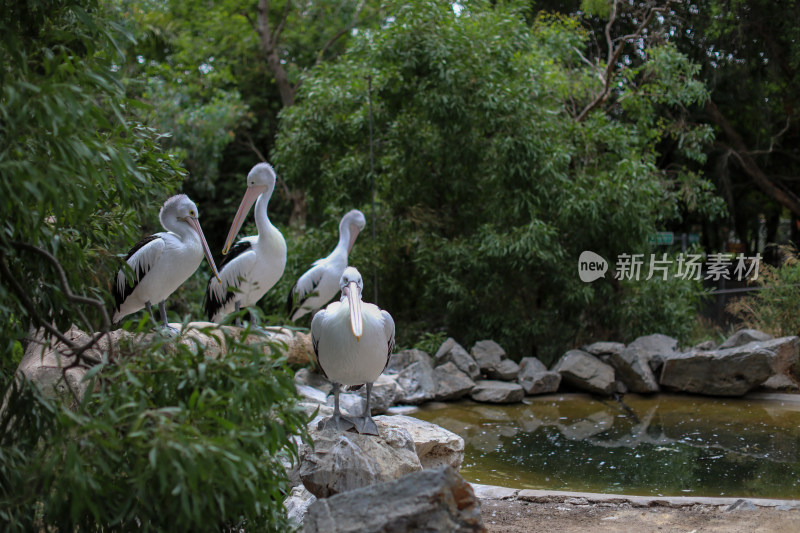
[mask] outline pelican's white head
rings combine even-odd
[[[223,255],[228,253],[251,207],[255,203],[259,196],[264,195],[269,199],[274,189],[276,181],[276,175],[273,168],[270,164],[262,162],[255,165],[249,172],[247,176],[247,188],[234,218],[223,248]]]
[[[348,302],[350,314],[351,329],[358,342],[363,334],[363,324],[361,308],[361,295],[363,288],[363,280],[361,275],[355,267],[347,267],[340,279],[339,285],[342,292],[342,302],[346,298]]]
[[[196,204],[184,194],[180,194],[171,197],[164,203],[159,213],[159,219],[162,225],[166,229],[175,228],[177,224],[187,224],[197,235],[205,256],[210,266],[215,277],[219,280],[219,274],[198,219],[199,213]]]
[[[344,215],[341,220],[339,228],[340,235],[344,235],[346,232],[349,233],[349,240],[347,250],[349,254],[359,233],[363,230],[366,225],[366,219],[363,213],[360,210],[354,209]]]

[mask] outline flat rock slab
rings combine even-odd
[[[718,351],[696,353],[692,352],[675,355],[666,359],[661,372],[660,383],[663,387],[676,391],[717,396],[740,396],[756,388],[773,374],[771,363],[775,355],[772,351],[753,345],[759,343],[752,343],[747,345]]]
[[[733,334],[720,345],[717,349],[726,349],[741,346],[756,341],[767,341],[773,338],[772,336],[764,332],[753,329],[741,329]]]
[[[412,417],[399,415],[375,417],[376,422],[383,426],[406,430],[411,436],[418,456],[423,468],[435,468],[447,465],[457,469],[461,466],[464,456],[465,441],[462,437],[435,424]]]
[[[480,504],[469,484],[450,466],[409,474],[397,480],[347,492],[314,502],[310,507],[304,521],[304,533],[350,533],[441,532],[464,533],[486,532],[480,513]]]
[[[422,469],[412,437],[405,429],[390,426],[376,420],[380,436],[362,435],[353,432],[321,431],[316,429],[319,418],[310,423],[308,428],[315,446],[300,444],[298,452],[299,458],[296,475],[300,479],[307,490],[317,498],[325,498],[329,496],[386,481],[396,479],[408,473]],[[291,473],[290,477],[295,477],[295,473]]]
[[[474,401],[486,403],[514,403],[522,401],[525,395],[525,391],[519,384],[493,380],[478,380],[470,395]]]
[[[615,373],[613,367],[601,361],[597,358],[581,350],[568,350],[556,364],[553,370],[560,373],[563,381],[575,387],[588,392],[609,396],[614,390]]]

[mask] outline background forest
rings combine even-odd
[[[284,301],[297,276],[334,247],[340,215],[356,207],[367,215],[367,226],[349,257],[365,276],[365,296],[394,315],[400,347],[432,347],[449,335],[466,345],[490,337],[515,357],[536,356],[549,364],[568,347],[590,340],[625,340],[656,331],[688,341],[696,325],[703,284],[679,279],[581,282],[575,269],[579,254],[589,249],[612,261],[621,253],[677,253],[680,249],[651,244],[658,230],[697,235],[696,253],[736,251],[778,262],[769,245],[796,242],[800,204],[799,108],[800,8],[794,0],[372,1],[43,0],[31,2],[3,0],[0,15],[0,205],[3,225],[0,240],[0,385],[10,383],[31,327],[63,332],[73,323],[87,331],[109,331],[110,281],[126,251],[142,236],[158,230],[158,209],[168,195],[185,191],[199,206],[201,223],[214,253],[219,254],[250,168],[259,161],[271,162],[280,176],[269,214],[288,242],[288,263],[283,277],[259,305],[271,322],[285,322]],[[32,494],[14,494],[18,486],[49,486],[58,475],[27,463],[26,450],[41,446],[44,425],[52,442],[82,435],[89,451],[130,422],[110,417],[107,397],[84,420],[41,399],[30,425],[4,433],[0,469],[16,481],[0,481],[0,519],[24,515]],[[181,397],[181,362],[154,358],[119,375],[151,375],[155,365],[176,378],[174,394],[141,409],[190,404],[191,392],[209,387],[235,402],[266,402],[287,424],[269,449],[275,453],[302,422],[291,404],[291,381],[276,362],[260,362],[275,379],[253,398],[220,385],[229,378],[221,366],[215,382],[197,382]],[[186,530],[232,523],[229,516],[257,517],[279,529],[280,514],[253,491],[216,504],[221,511],[208,520],[203,502],[181,502]],[[144,512],[121,496],[120,504],[107,514],[85,502],[52,500],[42,512],[61,524],[129,524]],[[209,273],[207,264],[168,301],[172,320],[202,319],[202,296]],[[260,440],[222,438],[209,427],[207,452],[225,440],[231,454],[254,453]],[[120,457],[108,458],[107,471],[142,472],[141,487],[157,476],[156,460],[119,467]],[[770,283],[794,284],[797,276],[791,261],[785,270],[770,270]],[[245,465],[224,464],[231,486],[241,487]],[[96,481],[62,489],[86,495],[104,482]],[[251,362],[256,353],[244,343],[231,355]],[[148,440],[118,442],[149,456]],[[247,421],[240,417],[226,431],[247,435]],[[261,383],[258,369],[237,379]],[[773,294],[769,306],[794,306]],[[797,333],[794,321],[779,328]],[[185,365],[200,364],[186,352]],[[205,411],[195,416],[229,416]],[[274,430],[274,417],[261,421]]]

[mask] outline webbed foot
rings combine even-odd
[[[317,428],[320,431],[326,431],[331,430],[333,431],[344,432],[349,430],[355,428],[355,424],[353,420],[348,417],[334,415],[328,418],[322,420],[318,423]]]
[[[360,434],[374,435],[377,436],[379,435],[377,426],[371,416],[363,416],[361,417],[353,418],[352,423],[354,424],[356,431]]]

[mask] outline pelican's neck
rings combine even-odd
[[[331,255],[341,255],[346,258],[348,254],[348,249],[351,236],[350,224],[345,224],[340,227],[340,233],[338,242],[334,250]]]
[[[161,220],[163,228],[169,232],[177,235],[182,242],[186,242],[188,240],[199,240],[196,233],[187,222],[174,218],[170,218],[166,220]]]
[[[260,195],[259,196],[255,204],[254,215],[259,236],[267,234],[277,230],[276,229],[269,219],[267,210],[272,191],[268,190]]]

